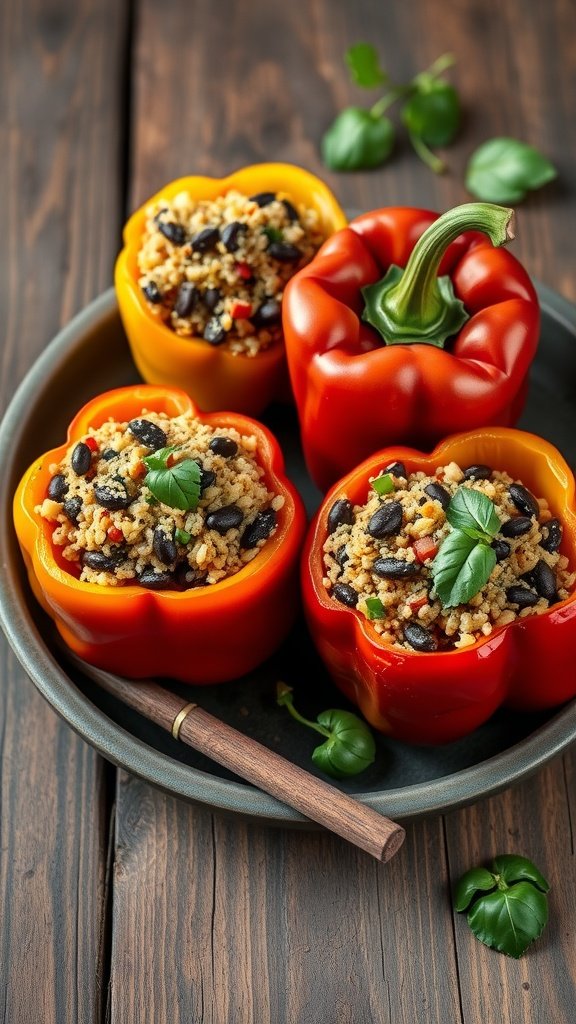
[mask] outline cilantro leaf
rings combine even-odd
[[[169,466],[168,461],[171,454],[177,450],[176,446],[171,446],[155,452],[143,460],[149,470],[143,481],[154,498],[170,507],[184,511],[194,510],[197,506],[200,498],[201,489],[200,485],[201,471],[197,462],[190,458],[186,458]]]

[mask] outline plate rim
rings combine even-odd
[[[37,689],[64,721],[85,741],[116,766],[170,794],[207,807],[266,824],[319,828],[303,815],[260,790],[244,782],[224,779],[179,761],[145,743],[105,714],[78,689],[70,675],[45,643],[27,607],[23,609],[9,585],[10,572],[5,558],[4,572],[0,574],[0,624],[20,664]],[[408,822],[458,808],[497,793],[532,775],[567,748],[576,737],[576,700],[571,701],[534,732],[505,751],[452,774],[382,792],[354,793],[355,799],[395,819]],[[86,331],[95,329],[95,324],[119,315],[115,292],[112,286],[89,303],[59,332],[30,367],[7,406],[0,425],[0,450],[7,451],[7,442],[20,425],[23,409],[29,408],[47,368],[53,376]],[[542,309],[571,333],[575,332],[576,306],[546,285],[535,283]],[[0,510],[5,511],[7,498],[11,509],[12,496],[5,493],[13,475],[11,462],[0,481]]]

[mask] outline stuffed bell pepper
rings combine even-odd
[[[71,423],[66,443],[38,458],[24,475],[14,500],[15,525],[34,593],[71,649],[89,663],[131,678],[167,676],[189,683],[215,683],[245,674],[270,655],[285,637],[296,613],[298,558],[305,527],[305,515],[299,497],[285,477],[279,445],[265,427],[236,413],[199,414],[185,392],[143,385],[110,391],[88,402]]]
[[[281,306],[285,285],[313,256],[328,236],[346,224],[345,216],[326,185],[309,172],[293,165],[271,163],[249,166],[223,179],[194,176],[171,182],[134,213],[124,229],[124,247],[116,263],[115,284],[120,312],[137,368],[146,382],[183,388],[204,411],[227,409],[257,415],[288,386],[281,322]]]
[[[576,501],[574,476],[561,456],[549,443],[529,433],[507,428],[489,428],[449,438],[429,455],[404,447],[389,447],[370,457],[329,492],[310,530],[303,557],[302,580],[305,608],[315,643],[336,683],[360,708],[372,726],[402,740],[417,743],[440,743],[458,739],[485,721],[502,703],[519,710],[534,711],[558,705],[575,695],[574,651],[576,642]]]
[[[283,306],[283,323],[292,385],[298,409],[305,456],[311,475],[323,490],[379,447],[397,442],[429,449],[448,434],[489,424],[514,425],[524,402],[528,370],[536,350],[539,334],[539,306],[533,286],[519,262],[500,246],[511,237],[512,211],[489,204],[475,203],[457,207],[441,216],[416,208],[385,208],[360,216],[326,242],[315,258],[288,283]]]

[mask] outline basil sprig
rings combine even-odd
[[[456,887],[454,905],[457,912],[468,911],[467,918],[469,926],[476,937],[486,945],[515,958],[521,957],[531,942],[539,937],[548,920],[548,903],[547,896],[550,886],[535,865],[528,859],[517,855],[507,854],[494,858],[491,871],[481,867],[473,869],[464,874]]]
[[[186,458],[176,462],[172,465],[167,465],[171,455],[178,450],[178,446],[169,446],[158,450],[143,459],[148,471],[144,479],[144,483],[148,488],[154,498],[172,508],[184,511],[196,510],[200,497],[201,489],[200,485],[201,477],[201,471],[197,462],[190,458]]]
[[[487,582],[496,564],[496,553],[490,544],[501,528],[501,523],[492,501],[482,492],[461,486],[452,498],[446,510],[446,518],[453,528],[442,543],[431,567],[435,591],[443,607],[447,608],[467,603]]]
[[[481,145],[471,156],[466,171],[466,188],[474,195],[484,201],[502,204],[517,203],[524,199],[528,191],[539,189],[557,176],[556,170],[552,163],[532,146],[512,138],[501,137],[489,140]]]
[[[374,737],[366,723],[353,713],[339,709],[330,709],[319,714],[315,723],[303,717],[293,706],[292,688],[283,682],[277,682],[276,695],[278,705],[286,707],[294,719],[325,736],[325,742],[313,749],[312,760],[315,765],[330,777],[338,779],[358,774],[374,763],[376,750]]]

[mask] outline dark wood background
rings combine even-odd
[[[259,1024],[405,1024],[573,1022],[576,1016],[576,879],[573,830],[576,755],[571,751],[524,784],[473,807],[411,826],[402,852],[385,867],[330,835],[263,829],[189,807],[108,766],[53,715],[2,642],[0,728],[2,779],[0,814],[0,1020],[5,1024],[255,1022]],[[4,0],[0,5],[0,214],[1,404],[4,409],[18,382],[60,326],[109,285],[125,215],[164,182],[194,171],[217,175],[247,163],[270,158],[298,162],[325,176],[345,206],[365,209],[388,204],[413,204],[442,209],[467,199],[462,176],[468,153],[486,137],[507,134],[530,141],[554,159],[560,181],[528,199],[519,212],[515,250],[534,276],[576,301],[574,198],[576,151],[576,9],[572,0],[454,0],[449,4],[348,0]],[[467,110],[462,134],[448,153],[451,173],[436,179],[404,145],[384,171],[343,176],[322,171],[317,142],[337,109],[369,100],[349,83],[342,57],[347,45],[362,39],[376,42],[393,77],[404,80],[449,49],[459,60],[453,74]],[[519,963],[481,947],[451,910],[451,886],[465,869],[498,853],[515,851],[533,858],[552,884],[550,924],[541,940]]]

